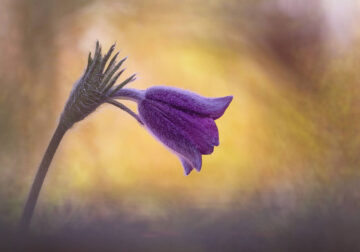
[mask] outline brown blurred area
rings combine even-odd
[[[131,84],[133,88],[144,89],[153,85],[168,85],[191,90],[210,97],[232,95],[234,99],[225,115],[217,121],[220,134],[220,144],[211,155],[203,157],[203,170],[184,177],[180,162],[134,120],[115,107],[104,105],[95,113],[67,133],[52,163],[37,205],[30,236],[17,249],[28,251],[322,251],[359,251],[360,212],[360,41],[359,26],[360,2],[356,0],[306,0],[174,1],[156,0],[116,1],[0,0],[0,171],[0,245],[0,251],[6,251],[17,239],[14,231],[35,172],[73,84],[81,75],[86,65],[87,55],[98,39],[106,50],[115,41],[121,56],[127,56],[125,78],[134,72],[138,73],[138,80]]]

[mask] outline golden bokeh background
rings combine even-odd
[[[128,56],[124,78],[136,72],[139,79],[129,85],[134,88],[145,89],[154,85],[166,85],[191,90],[208,97],[233,95],[234,99],[223,117],[217,120],[220,136],[220,144],[211,155],[203,156],[203,171],[184,176],[180,161],[132,118],[112,105],[103,105],[94,113],[73,127],[65,136],[55,156],[41,193],[32,224],[34,240],[49,247],[57,243],[69,249],[76,242],[85,248],[117,247],[161,251],[235,251],[240,248],[250,251],[308,251],[334,248],[360,248],[356,235],[360,230],[360,219],[357,213],[360,209],[360,39],[359,26],[360,2],[356,0],[337,0],[302,1],[290,0],[170,1],[160,0],[114,1],[0,0],[0,86],[0,231],[11,232],[15,227],[34,175],[74,82],[80,77],[86,65],[88,52],[93,50],[97,39],[105,50],[115,41],[122,57]],[[52,236],[52,243],[43,237]],[[129,102],[131,108],[136,110],[136,105]]]

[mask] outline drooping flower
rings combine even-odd
[[[30,190],[19,224],[19,230],[22,234],[28,229],[42,185],[54,155],[65,133],[76,123],[82,120],[98,108],[102,103],[109,103],[118,107],[133,116],[140,124],[144,124],[157,138],[176,153],[180,157],[187,175],[194,168],[200,171],[202,160],[201,154],[209,154],[213,152],[213,148],[219,144],[218,131],[214,120],[222,115],[231,101],[231,96],[219,98],[206,98],[190,92],[179,89],[163,87],[153,87],[143,91],[122,88],[136,78],[134,74],[116,86],[115,83],[124,70],[118,71],[126,58],[116,63],[117,54],[107,63],[116,45],[111,46],[108,52],[102,57],[100,43],[97,41],[94,57],[89,54],[87,67],[83,75],[75,84],[62,113],[57,127],[45,152]],[[130,99],[138,102],[139,116],[135,113],[114,98]]]
[[[217,98],[207,98],[199,95],[192,92],[176,88],[161,86],[154,86],[144,91],[126,88],[120,89],[112,94],[112,98],[127,99],[138,102],[138,110],[140,119],[148,130],[166,146],[172,150],[180,159],[184,168],[185,174],[188,175],[194,168],[198,171],[201,171],[202,161],[202,155],[211,154],[215,146],[219,146],[219,135],[215,120],[222,116],[232,100],[233,96],[228,96]]]
[[[109,103],[118,107],[133,116],[139,123],[144,125],[153,135],[174,152],[180,159],[187,176],[194,168],[199,172],[202,165],[202,155],[211,154],[215,146],[219,146],[219,135],[215,120],[222,116],[232,100],[232,96],[216,98],[206,98],[192,92],[176,88],[157,86],[152,87],[144,91],[124,88],[129,83],[135,80],[135,74],[114,87],[115,83],[124,70],[118,71],[126,58],[116,63],[117,54],[107,63],[116,45],[111,46],[108,52],[102,57],[101,47],[97,41],[93,59],[89,53],[88,65],[83,75],[75,85],[71,94],[66,104],[60,120],[62,126],[68,129],[75,123],[85,118],[103,103]],[[115,98],[132,100],[138,103],[139,116],[121,103],[115,100]]]

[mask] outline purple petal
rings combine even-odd
[[[214,146],[219,144],[219,139],[217,126],[212,118],[202,117],[197,116],[199,115],[185,113],[184,111],[177,109],[167,104],[155,101],[151,101],[152,107],[157,109],[162,112],[163,116],[173,123],[177,131],[181,132],[186,138],[190,139],[201,154],[209,154],[213,152]]]
[[[190,163],[184,159],[180,157],[180,159],[182,163],[184,169],[185,175],[188,175],[193,169]]]
[[[201,169],[202,160],[201,158],[201,154],[190,137],[177,125],[173,121],[168,118],[168,114],[165,113],[158,107],[156,102],[150,101],[145,99],[140,102],[138,107],[140,116],[145,125],[161,142],[174,151],[180,156],[191,164],[191,166],[199,170]]]
[[[216,119],[222,116],[226,109],[229,105],[233,98],[232,96],[229,96],[217,98],[210,98],[204,97],[192,92],[185,90],[171,87],[159,86],[155,86],[146,90],[145,97],[149,99],[162,102],[170,105],[181,110],[198,114],[206,117],[210,117]]]

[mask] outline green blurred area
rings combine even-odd
[[[71,225],[96,225],[96,221],[125,220],[131,223],[142,221],[148,224],[137,236],[176,237],[176,231],[182,234],[193,224],[192,230],[203,231],[220,224],[225,238],[234,239],[228,232],[230,228],[237,234],[248,231],[270,240],[302,223],[305,233],[313,228],[311,218],[324,220],[321,225],[360,231],[356,211],[360,210],[360,157],[360,70],[359,3],[355,1],[293,1],[289,0],[195,1],[90,1],[0,0],[0,86],[0,225],[11,228],[15,226],[35,172],[73,84],[81,75],[86,65],[88,51],[93,50],[97,38],[106,49],[115,41],[122,57],[128,55],[126,76],[136,72],[139,80],[131,84],[133,88],[144,89],[153,85],[168,85],[191,90],[210,97],[233,95],[234,99],[224,116],[217,121],[220,134],[220,144],[211,155],[203,157],[203,170],[185,177],[179,160],[134,120],[115,107],[106,104],[67,133],[56,155],[40,196],[33,222],[34,233],[55,232]],[[193,242],[189,249],[195,251],[207,250],[205,244]],[[225,224],[233,221],[240,224],[249,219],[255,220],[246,226]],[[112,223],[115,227],[123,225],[120,221]],[[178,243],[186,240],[181,234]]]

